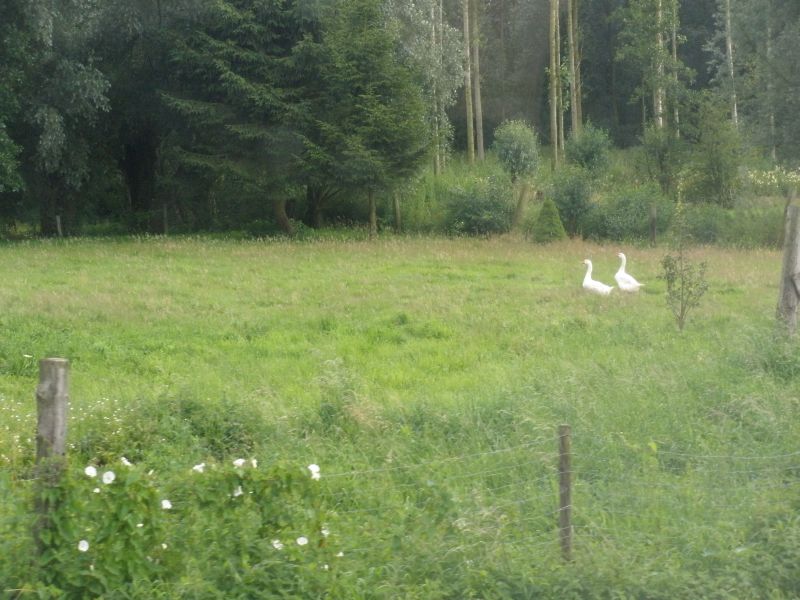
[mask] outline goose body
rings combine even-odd
[[[626,258],[625,254],[620,252],[618,256],[621,260],[621,264],[619,269],[615,275],[615,280],[620,290],[627,292],[637,292],[644,284],[639,283],[635,278],[626,272]]]
[[[592,262],[587,259],[582,262],[588,267],[583,282],[583,288],[588,291],[596,294],[605,295],[609,295],[613,289],[613,286],[609,286],[593,279],[592,278]]]

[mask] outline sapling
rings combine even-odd
[[[675,247],[676,255],[668,254],[663,257],[661,262],[663,270],[661,277],[666,281],[667,286],[666,301],[674,316],[680,332],[684,328],[689,311],[700,305],[700,300],[707,290],[706,271],[707,265],[704,261],[696,264],[686,257],[684,251],[686,238],[685,231],[685,215],[683,203],[679,200],[676,207],[675,220]]]

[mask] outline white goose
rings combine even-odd
[[[626,272],[626,258],[625,254],[620,252],[617,256],[621,259],[621,264],[619,269],[615,275],[615,279],[620,290],[627,292],[637,292],[644,284],[639,283],[636,279]]]
[[[583,262],[587,267],[587,270],[583,282],[583,288],[590,292],[602,295],[609,295],[613,289],[613,286],[609,286],[591,278],[592,270],[592,262],[586,258]]]

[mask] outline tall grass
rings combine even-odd
[[[622,248],[571,241],[540,247],[515,238],[442,240],[382,237],[377,240],[237,241],[199,238],[40,242],[0,246],[0,538],[0,581],[10,597],[47,596],[42,570],[29,560],[36,358],[63,355],[72,361],[69,486],[91,494],[82,469],[88,464],[119,470],[122,455],[135,465],[117,484],[153,471],[146,497],[171,499],[175,508],[158,516],[158,533],[168,548],[147,555],[160,566],[116,590],[119,597],[257,597],[420,598],[797,597],[800,574],[798,503],[798,350],[775,335],[773,319],[780,265],[778,252],[696,248],[691,258],[708,262],[709,291],[681,334],[664,302],[664,283],[658,279],[662,249]],[[569,566],[560,562],[557,539],[556,426],[573,425],[575,558]],[[291,554],[273,552],[259,507],[273,504],[299,508],[274,530],[285,536],[321,517],[331,536],[309,553],[289,542]],[[588,297],[581,288],[583,257],[594,260],[596,278],[611,282],[620,249],[628,253],[628,270],[647,285],[637,296]],[[77,537],[61,550],[63,577],[112,577],[108,555],[77,555]],[[318,487],[274,487],[275,476],[295,478],[312,462],[323,469]],[[245,506],[231,505],[237,485],[261,495]],[[239,457],[256,458],[259,466],[242,476],[229,463]],[[80,500],[86,517],[102,518],[105,504]],[[191,471],[200,462],[210,466],[206,474]]]

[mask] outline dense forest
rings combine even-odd
[[[683,193],[687,200],[732,208],[747,168],[791,178],[800,156],[800,5],[794,0],[124,0],[5,0],[0,7],[0,235],[244,230],[259,234],[319,227],[327,223],[399,224],[404,210],[410,228],[432,229],[436,210],[420,211],[418,181],[478,170],[521,141],[513,126],[535,132],[526,168],[507,167],[509,183],[486,182],[477,194],[492,199],[496,187],[517,188],[504,228],[520,220],[513,207],[535,194],[523,180],[535,170],[547,172],[567,234],[589,231],[580,184],[611,168],[601,155],[635,149],[641,178],[631,183],[657,186],[657,195],[671,203]],[[576,167],[595,172],[590,178],[575,175]],[[649,191],[642,203],[656,203]]]

